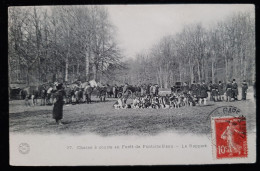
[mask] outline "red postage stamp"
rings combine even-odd
[[[246,123],[246,118],[242,116],[243,117],[213,117],[211,122],[212,124],[212,138],[214,146],[213,147],[213,152],[215,159],[232,158],[247,157],[248,155],[247,144]]]

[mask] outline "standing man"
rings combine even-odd
[[[199,104],[202,104],[202,99],[204,103],[204,105],[206,105],[206,103],[208,95],[207,90],[208,92],[208,87],[205,83],[205,81],[202,81],[202,85],[200,87],[200,97]]]
[[[218,93],[218,85],[215,83],[212,84],[211,92],[214,103],[215,102],[217,101]]]
[[[199,101],[201,94],[201,87],[200,83],[197,83],[196,88],[196,96]]]
[[[232,92],[234,100],[239,100],[237,99],[238,93],[238,86],[235,79],[233,79],[232,86]]]
[[[149,95],[150,95],[150,90],[151,84],[149,84],[147,85],[146,94]]]
[[[118,88],[116,84],[113,86],[113,92],[114,98],[117,98]]]
[[[184,82],[183,90],[184,94],[188,94],[189,90],[189,87],[187,82]]]
[[[46,102],[47,91],[45,87],[46,86],[43,86],[40,93],[41,97],[41,106],[45,106]]]
[[[195,81],[193,81],[193,84],[191,86],[191,95],[195,97],[196,95],[196,88],[197,90],[196,86],[197,88]]]
[[[218,99],[219,101],[223,101],[224,99],[224,86],[222,82],[220,81],[219,80],[218,89],[218,97],[219,95]]]
[[[212,91],[212,87],[213,85],[211,80],[209,83],[209,87],[210,97],[210,101],[213,101]]]
[[[246,80],[244,80],[242,84],[242,99],[240,100],[246,100],[246,98],[248,86],[246,82]]]
[[[232,93],[232,85],[231,81],[228,81],[228,83],[226,87],[226,101],[229,102],[231,101]]]
[[[157,83],[155,86],[155,95],[158,96],[159,94],[159,85]]]
[[[150,84],[150,96],[153,97],[154,95],[154,85]]]

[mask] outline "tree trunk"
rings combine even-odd
[[[89,61],[91,53],[90,54],[90,49],[89,47],[88,51],[85,52],[85,71],[86,69],[85,76],[87,82],[89,79]]]
[[[211,65],[212,75],[212,81],[214,84],[215,80],[215,75],[214,71],[215,73],[214,68],[214,62],[213,59],[211,64],[213,65]]]
[[[200,68],[199,61],[197,61],[198,66],[197,64],[198,70],[198,76],[199,80],[197,81],[201,82],[201,77]]]

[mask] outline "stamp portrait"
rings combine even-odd
[[[214,157],[217,159],[230,158],[243,157],[247,157],[248,155],[247,148],[247,144],[246,123],[246,118],[242,116],[243,117],[213,117],[212,120],[212,126],[213,130],[212,135],[212,140],[216,141],[215,142],[215,145],[213,151]]]

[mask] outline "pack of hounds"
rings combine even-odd
[[[206,101],[200,100],[197,98],[192,97],[190,94],[183,93],[181,94],[168,94],[165,96],[161,96],[159,95],[155,96],[147,95],[140,97],[135,97],[132,101],[132,103],[128,104],[126,103],[127,99],[128,98],[119,98],[115,103],[113,106],[115,109],[124,109],[131,108],[135,109],[140,108],[150,108],[159,109],[179,108],[185,106],[194,106],[199,103],[200,104],[206,104]]]
[[[140,108],[169,109],[174,108],[178,108],[186,106],[207,105],[208,96],[210,100],[215,102],[222,101],[226,100],[227,102],[234,101],[238,101],[238,85],[234,78],[233,81],[229,81],[225,86],[220,80],[218,84],[210,82],[208,85],[203,80],[201,84],[193,82],[190,87],[186,82],[184,85],[180,90],[181,91],[176,91],[176,87],[171,87],[171,94],[166,94],[166,96],[161,96],[158,92],[154,91],[147,95],[136,96],[130,104],[126,103],[129,96],[126,95],[118,99],[113,106],[116,109],[124,109],[131,108],[135,109]],[[246,100],[246,97],[248,86],[245,80],[244,80],[241,86],[242,98],[241,100]]]

